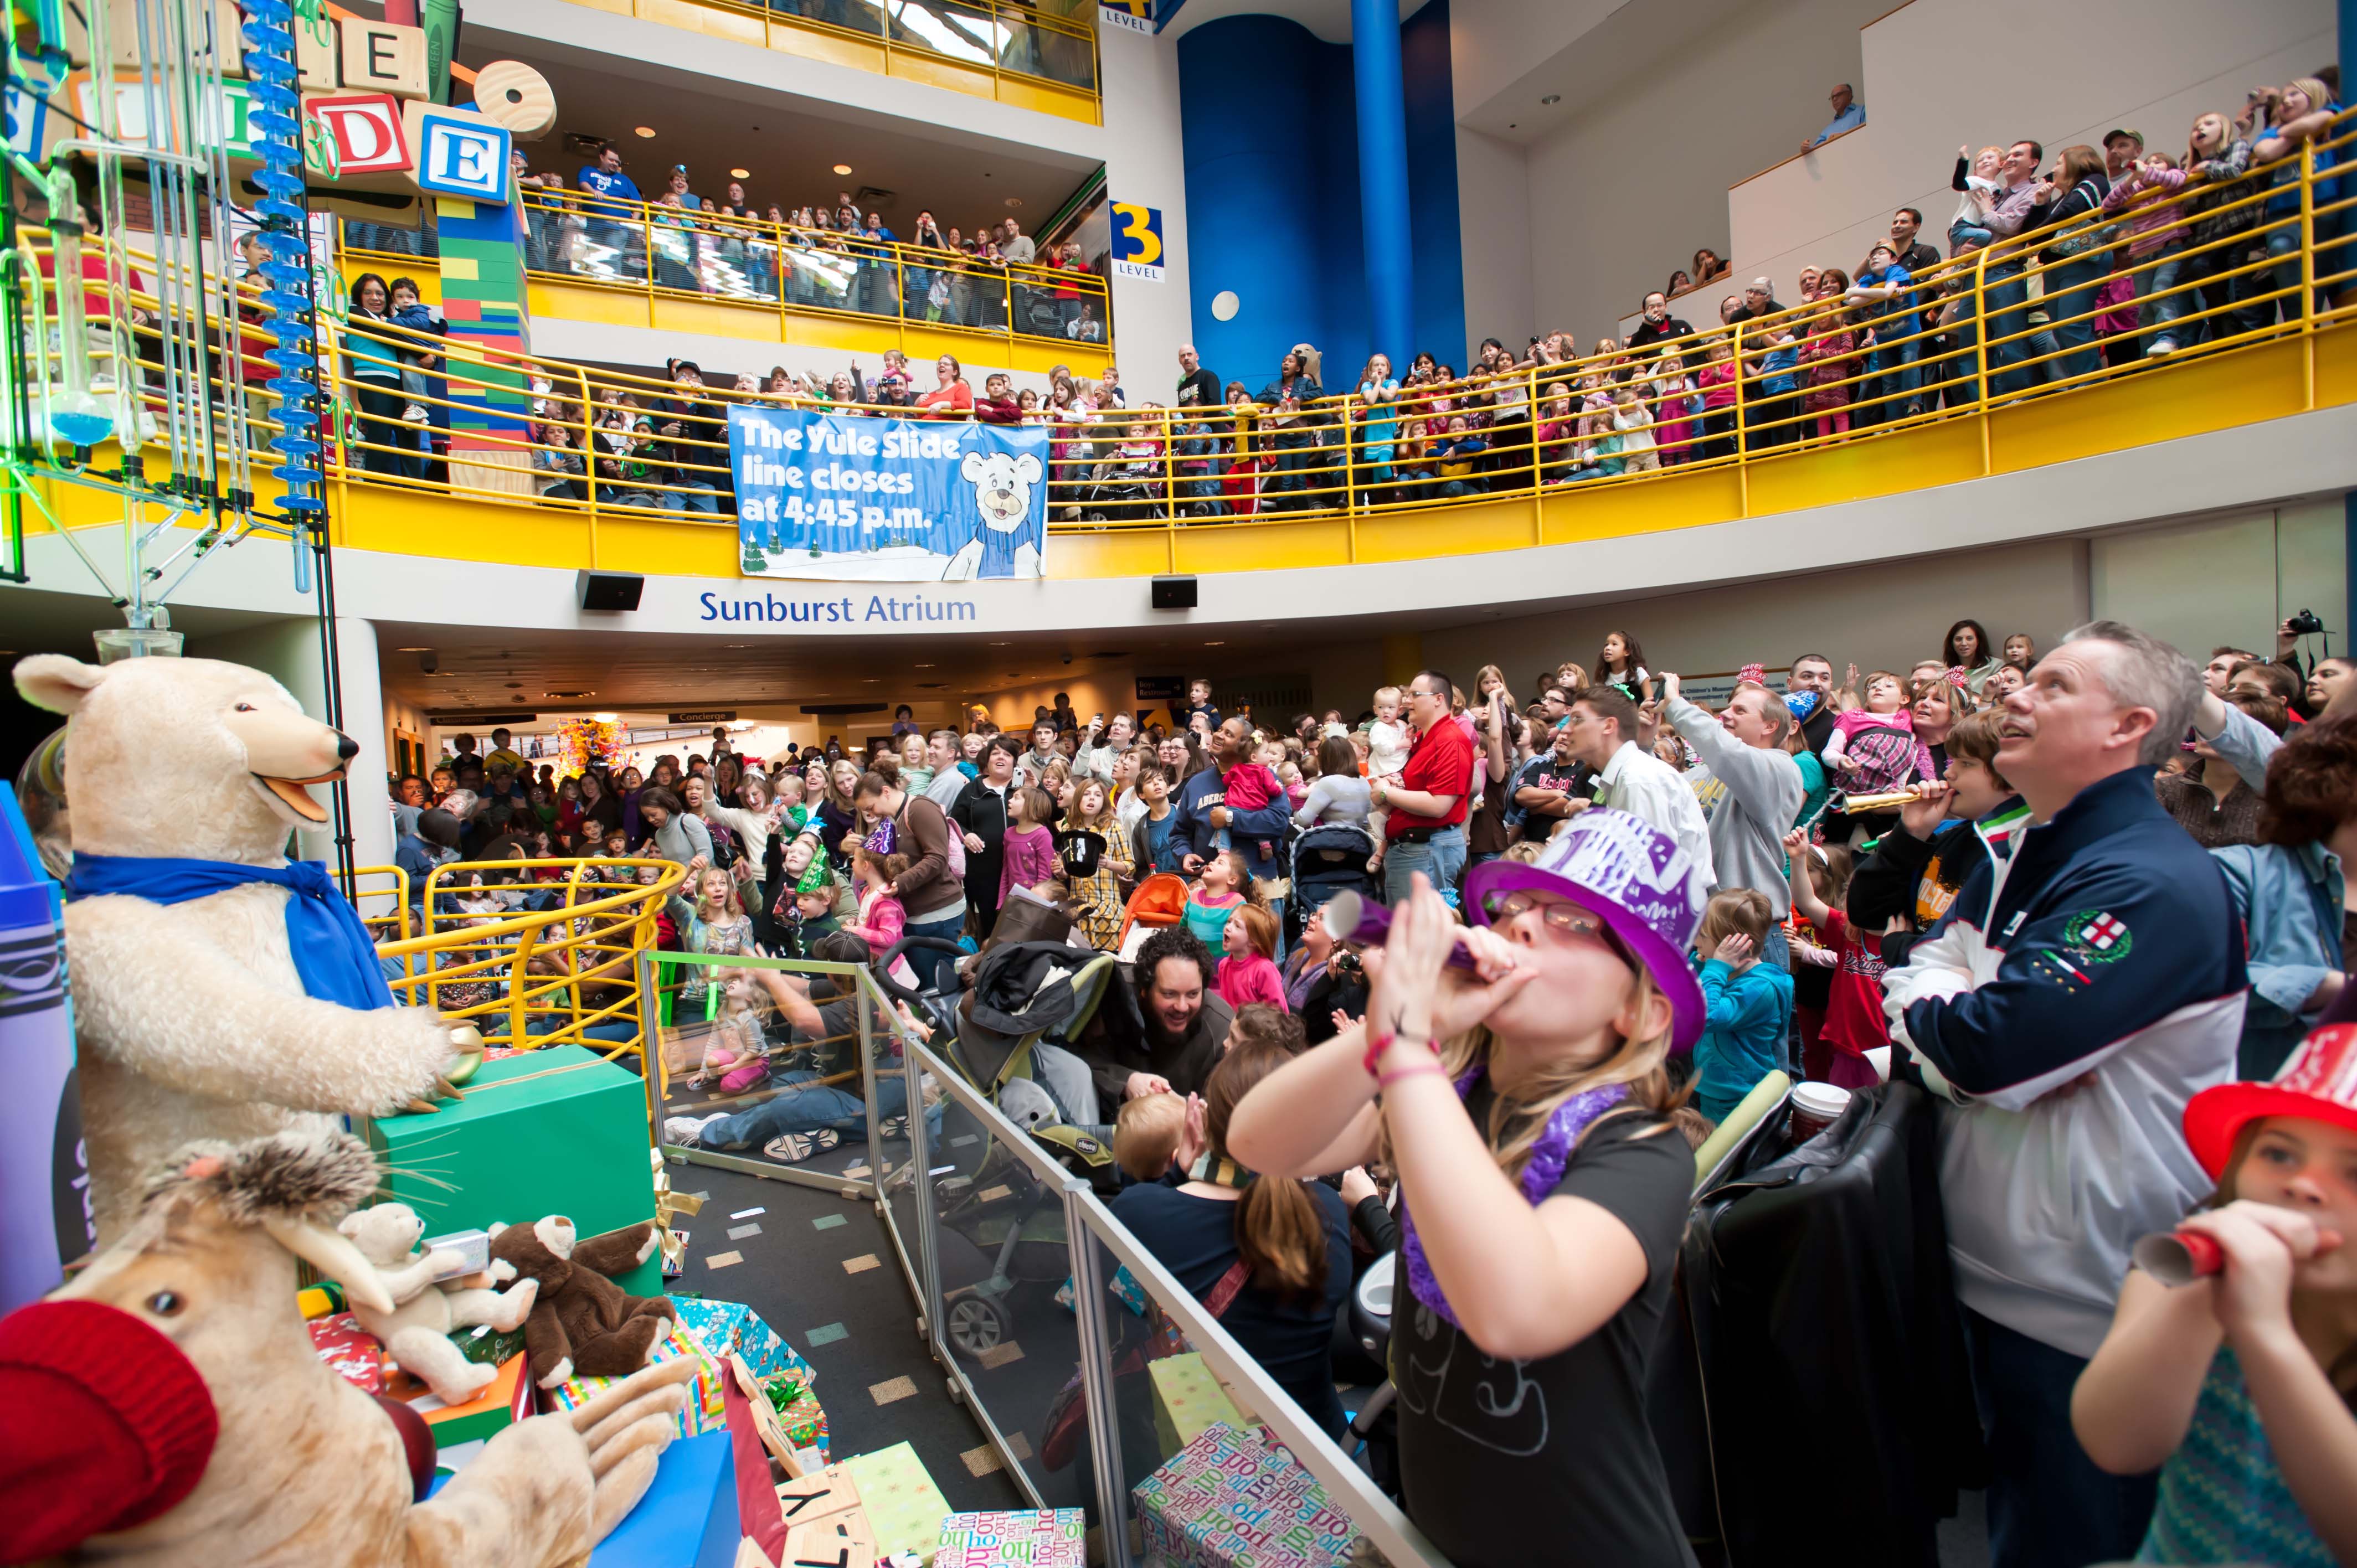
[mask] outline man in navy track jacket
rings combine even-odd
[[[2179,1132],[2184,1105],[2195,1091],[2232,1078],[2246,990],[2244,940],[2222,873],[2157,801],[2152,774],[2186,732],[2201,689],[2197,671],[2177,650],[2117,623],[2097,622],[2069,634],[2007,701],[1996,764],[2031,811],[1984,833],[1990,857],[1964,883],[1949,912],[1884,982],[1900,1069],[1943,1098],[1941,1190],[1994,1472],[1988,1500],[1993,1559],[1999,1568],[2055,1568],[2135,1555],[2152,1509],[2155,1479],[2102,1473],[2075,1443],[2068,1413],[2072,1383],[2104,1335],[2136,1239],[2169,1228],[2212,1189]]]

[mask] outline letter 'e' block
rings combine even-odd
[[[386,92],[404,99],[424,99],[427,92],[427,56],[425,33],[421,27],[350,18],[340,20],[341,84],[347,90]]]
[[[411,178],[427,195],[454,197],[502,205],[509,200],[510,132],[479,113],[412,101],[404,106],[407,134],[415,161]]]

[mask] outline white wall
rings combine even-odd
[[[2174,643],[2200,662],[2213,646],[2231,643],[2262,652],[2272,651],[2275,626],[2304,607],[2315,610],[2332,634],[2335,650],[2346,650],[2344,513],[2341,502],[2302,503],[2102,536],[2089,545],[2092,614],[2126,621]]]
[[[1803,262],[1852,269],[1900,205],[1914,205],[1925,214],[1925,240],[1941,247],[1957,200],[1948,185],[1956,148],[2035,138],[2051,157],[2064,145],[2093,144],[2115,125],[2137,129],[2153,149],[2182,154],[2190,121],[2203,110],[2238,110],[2249,87],[2309,73],[2335,57],[2331,0],[2254,0],[2226,6],[2189,0],[2118,0],[2057,5],[2040,0],[1915,0],[1864,29],[1862,95],[1870,117],[1862,130],[1735,187],[1727,199],[1736,274],[1771,276],[1787,299]],[[1972,67],[1958,47],[1961,38],[2021,40],[2003,59]]]
[[[1150,37],[1115,27],[1099,28],[1104,124],[1100,142],[1110,200],[1154,207],[1161,211],[1166,269],[1159,282],[1115,276],[1110,280],[1114,335],[1132,407],[1147,399],[1168,405],[1178,375],[1175,354],[1192,334],[1177,41],[1168,36]]]
[[[1527,156],[1523,147],[1460,124],[1456,130],[1465,326],[1469,347],[1491,335],[1512,346],[1539,332],[1533,294],[1532,215]]]
[[[1630,42],[1631,30],[1612,29],[1625,54],[1607,87],[1581,101],[1577,116],[1530,149],[1528,184],[1535,315],[1539,330],[1571,330],[1585,349],[1705,245],[1727,254],[1727,188],[1797,148],[1826,123],[1831,85],[1860,78],[1857,28],[1888,6],[1888,0],[1752,0],[1697,36],[1678,38],[1658,57]],[[1903,113],[1910,93],[1903,84],[1890,92],[1892,113]],[[1860,89],[1871,114],[1877,94],[1869,82]],[[1699,327],[1696,303],[1679,311]]]

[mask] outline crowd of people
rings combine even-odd
[[[1198,520],[1467,498],[1683,468],[1937,419],[1997,401],[2032,396],[2300,325],[2311,289],[2323,306],[2349,293],[2336,71],[2253,91],[2239,113],[2198,115],[2180,156],[2125,127],[2050,156],[2035,140],[1959,151],[1956,210],[1942,232],[1909,206],[1856,266],[1804,265],[1789,305],[1764,276],[1722,296],[1700,329],[1672,309],[1682,290],[1724,275],[1727,264],[1707,249],[1644,301],[1636,328],[1583,349],[1568,331],[1533,337],[1521,351],[1491,337],[1463,371],[1425,351],[1400,362],[1377,351],[1355,373],[1337,372],[1312,344],[1297,343],[1265,379],[1222,376],[1185,348],[1170,396],[1130,398],[1111,364],[1096,377],[1059,366],[1044,391],[994,373],[977,389],[949,355],[926,378],[892,353],[878,374],[739,373],[672,395],[660,378],[597,387],[590,408],[542,386],[526,444],[544,498],[629,508],[733,513],[724,422],[732,401],[1048,426],[1048,496],[1052,521]],[[431,311],[394,300],[401,282],[369,274],[354,285],[345,380],[355,403],[352,466],[425,478],[449,391],[432,372]],[[1098,303],[1052,281],[958,294],[961,265],[858,259],[857,246],[895,237],[844,196],[808,217],[841,264],[826,275],[882,312],[967,319],[959,297],[1012,302],[1051,336],[1103,341]],[[608,148],[562,209],[541,209],[540,246],[602,233],[627,250],[621,209],[637,193]],[[683,169],[666,196],[715,212],[681,231],[694,256],[724,256],[792,293],[760,242],[722,231],[749,209],[736,185],[725,205],[690,197]],[[1021,271],[1031,242],[1006,219],[968,238],[921,215],[909,244]],[[2301,152],[2319,175],[2302,216]],[[2302,285],[2302,233],[2313,237],[2313,278]],[[372,278],[387,303],[371,308],[361,296]]]
[[[1431,1363],[1504,1356],[1583,1416],[1469,1501],[1442,1411],[1404,1413],[1400,1445],[1410,1515],[1455,1560],[1501,1562],[1566,1511],[1611,1520],[1632,1562],[1687,1562],[1638,1405],[1605,1391],[1639,1388],[1701,1140],[1772,1071],[1862,1094],[1903,1079],[1943,1101],[1940,1191],[1990,1453],[1989,1529],[1997,1563],[2344,1561],[2357,1546],[2357,1316],[2344,1236],[2357,1224],[2357,1031],[2325,1028],[2343,1013],[2357,822],[2357,662],[2299,654],[2309,623],[2286,621],[2270,649],[2215,648],[2203,667],[2131,627],[2098,621],[2049,646],[1961,619],[1910,670],[1865,670],[1806,652],[1774,678],[1750,665],[1714,712],[1627,633],[1538,674],[1527,702],[1495,664],[1462,687],[1437,670],[1374,692],[1361,714],[1222,714],[1205,679],[1168,713],[1079,715],[1061,696],[1025,730],[920,728],[903,706],[888,737],[746,757],[716,729],[710,750],[566,777],[465,736],[433,776],[396,781],[404,867],[561,854],[671,859],[689,874],[659,939],[686,951],[885,958],[907,936],[984,944],[1051,918],[1068,945],[1127,953],[1143,1027],[1078,1040],[1126,1187],[1114,1210],[1195,1289],[1242,1270],[1232,1329],[1328,1431],[1340,1430],[1328,1343],[1356,1225],[1404,1246]],[[673,1118],[668,1140],[807,1159],[859,1116],[798,1083],[755,1111]],[[2175,1292],[2130,1265],[2138,1239],[2181,1225],[2223,1250],[2219,1284]],[[1392,913],[1387,938],[1326,929],[1323,896],[1354,878]],[[936,984],[961,959],[920,957]]]

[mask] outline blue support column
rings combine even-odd
[[[1352,46],[1365,277],[1372,347],[1389,355],[1396,370],[1414,351],[1414,281],[1407,170],[1405,102],[1398,0],[1352,0]]]

